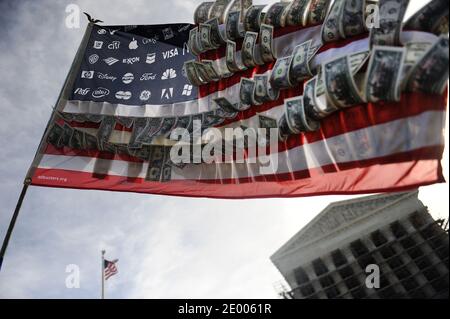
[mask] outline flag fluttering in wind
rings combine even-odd
[[[105,259],[104,262],[104,276],[105,280],[107,280],[114,275],[118,273],[118,270],[116,264],[118,261],[118,259],[111,261]]]
[[[387,40],[386,33],[368,32],[365,26],[338,29],[342,34],[326,29],[341,21],[362,21],[366,7],[327,11],[329,1],[312,1],[311,12],[304,11],[304,21],[278,22],[277,14],[290,9],[284,1],[268,9],[264,19],[261,6],[241,7],[241,18],[232,10],[219,11],[219,7],[197,10],[196,25],[178,24],[147,26],[89,26],[29,174],[32,185],[69,188],[135,192],[196,197],[233,198],[291,197],[312,195],[368,193],[406,190],[443,181],[441,162],[444,145],[443,131],[447,100],[442,88],[443,71],[448,68],[448,40],[410,22],[411,30],[400,30]],[[253,134],[228,136],[229,129],[257,132]],[[183,128],[189,133],[187,140],[180,134],[176,140],[172,133]],[[207,129],[219,136],[213,144],[207,136]],[[335,22],[322,26],[323,20]],[[398,18],[402,20],[404,12],[398,12]],[[441,55],[447,47],[447,57]],[[335,1],[334,7],[344,2]]]

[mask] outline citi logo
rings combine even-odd
[[[163,58],[165,59],[172,58],[178,55],[178,51],[175,47],[175,49],[172,49],[165,52],[162,52]]]

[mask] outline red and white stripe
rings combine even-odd
[[[55,148],[48,146],[33,176],[33,184],[43,186],[124,191],[196,197],[237,198],[289,197],[326,194],[349,194],[404,190],[443,181],[440,163],[444,146],[443,132],[446,104],[446,96],[415,94],[404,94],[400,103],[382,103],[357,106],[335,114],[324,120],[320,131],[290,137],[285,143],[279,143],[278,152],[269,154],[273,164],[276,159],[278,164],[271,172],[261,173],[259,163],[228,163],[188,165],[183,169],[173,168],[171,181],[163,183],[145,181],[148,163],[130,157],[94,152]]]
[[[106,261],[107,264],[104,270],[105,281],[106,280],[107,280],[112,276],[118,273],[118,268],[117,270],[116,264],[117,260],[115,261]]]

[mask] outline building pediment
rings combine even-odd
[[[418,191],[413,192],[382,194],[333,203],[327,207],[279,250],[275,255],[281,255],[304,246],[311,242],[316,241],[331,234],[339,229],[350,226],[355,221],[370,215],[379,210],[411,196],[418,197]]]

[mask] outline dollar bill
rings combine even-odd
[[[164,146],[151,146],[150,148],[149,159],[148,167],[146,177],[145,179],[148,181],[158,181],[158,183],[161,179],[163,168],[164,167],[166,154]]]
[[[231,119],[236,117],[238,113],[238,109],[237,105],[231,103],[227,98],[223,97],[219,98],[212,100],[217,104],[218,108],[216,114],[223,118],[226,118]]]
[[[253,0],[240,0],[240,10],[243,14],[241,16],[241,24],[242,22],[243,24],[245,15],[248,10],[253,4]]]
[[[290,81],[289,72],[290,67],[292,59],[292,56],[288,56],[277,60],[273,68],[270,79],[271,86],[274,88],[279,89],[287,88],[292,86],[292,82]]]
[[[63,133],[58,146],[67,146],[67,148],[70,144],[70,141],[72,137],[74,129],[69,125],[66,123],[64,123],[63,129]]]
[[[163,119],[158,135],[166,136],[170,134],[172,130],[176,127],[177,122],[177,118],[175,117],[168,117]]]
[[[433,0],[428,3],[415,14],[410,18],[409,18],[405,24],[404,29],[421,31],[435,33],[435,34],[448,33],[448,24],[449,8],[449,4],[448,0]]]
[[[200,40],[202,47],[206,50],[211,50],[215,48],[217,48],[212,44],[211,37],[211,25],[205,23],[199,25],[199,30]]]
[[[353,75],[357,74],[370,56],[371,51],[359,51],[361,52],[357,52],[350,54],[349,59],[351,74]]]
[[[101,142],[108,142],[111,135],[114,129],[116,122],[115,118],[112,116],[105,116],[103,119],[97,132],[97,139]]]
[[[275,128],[277,127],[277,123],[276,119],[272,118],[267,116],[259,115],[258,120],[259,118],[259,128],[267,128],[265,129]]]
[[[311,0],[293,0],[289,5],[286,10],[287,12],[286,21],[286,25],[293,26],[306,25],[307,16],[308,10],[307,10],[310,4]]]
[[[229,40],[227,41],[226,52],[226,65],[229,71],[234,73],[237,72],[242,71],[241,66],[238,65],[236,53],[236,43],[233,41]]]
[[[247,109],[256,102],[254,101],[255,87],[255,81],[251,79],[245,78],[241,78],[240,85],[240,89],[239,94],[241,103],[240,103],[239,107],[239,111],[242,111]]]
[[[123,126],[123,127],[130,128],[131,128],[133,124],[134,118],[130,117],[116,116],[118,117],[115,117],[116,122]]]
[[[242,61],[245,66],[250,68],[256,66],[255,55],[255,50],[258,33],[254,32],[247,31],[245,35],[241,51],[242,59]]]
[[[133,157],[135,157],[143,161],[148,161],[150,160],[151,150],[152,146],[146,145],[138,149],[133,150],[129,150],[127,149],[129,155]],[[126,151],[121,146],[119,147],[116,146],[118,152]]]
[[[262,115],[259,115],[258,118],[259,125],[258,127],[265,130],[265,134],[263,134],[264,132],[259,132],[258,130],[258,134],[257,139],[258,139],[257,144],[259,146],[265,146],[270,144],[270,137],[271,129],[275,129],[278,127],[277,120],[274,118]]]
[[[311,77],[313,75],[310,68],[309,64],[310,60],[310,48],[312,44],[312,40],[309,40],[295,47],[293,53],[293,57],[290,69],[290,75],[289,75],[291,83],[298,83],[306,79]]]
[[[219,116],[215,111],[210,111],[202,113],[202,128],[204,129],[216,126],[222,124],[225,120],[224,118]]]
[[[140,135],[140,140],[142,144],[146,144],[148,145],[152,144],[154,137],[156,137],[160,131],[162,127],[163,122],[163,118],[150,118],[141,136]]]
[[[83,123],[87,121],[87,119],[85,115],[86,114],[79,113],[75,113],[73,114],[73,118],[72,120],[79,123]]]
[[[129,152],[127,144],[121,143],[119,144],[115,144],[116,150],[116,154],[123,155],[130,155]]]
[[[228,4],[224,12],[225,22],[226,20],[226,18],[230,12],[239,11],[241,11],[241,7],[242,1],[240,0],[231,0]]]
[[[263,74],[259,74],[254,76],[255,86],[255,94],[254,98],[257,104],[261,104],[267,101],[268,101],[268,75]]]
[[[371,46],[378,45],[393,46],[397,46],[401,45],[400,40],[400,35],[402,30],[403,20],[405,14],[410,0],[379,0],[379,16],[380,18],[379,27],[373,27],[370,31],[370,42]]]
[[[188,43],[189,49],[192,54],[197,56],[201,53],[197,46],[198,27],[194,27],[194,28],[190,30]]]
[[[74,115],[73,113],[59,112],[58,113],[58,114],[64,121],[69,122],[70,122],[74,120]]]
[[[212,18],[205,23],[211,26],[210,37],[210,39],[211,45],[215,48],[219,47],[225,43],[225,31],[220,28],[219,25],[219,19],[217,18]],[[222,31],[224,32],[222,34],[221,30]]]
[[[322,114],[318,108],[316,103],[315,88],[317,80],[317,76],[316,76],[311,79],[305,83],[304,87],[303,96],[303,103],[305,110],[306,116],[311,119],[317,121],[327,116]]]
[[[402,91],[405,89],[406,83],[411,71],[428,51],[432,47],[433,43],[431,42],[409,42],[405,44],[406,52],[403,65],[402,72],[402,80],[401,78]]]
[[[86,133],[85,134],[85,149],[88,150],[97,150],[98,148],[97,138],[93,135]]]
[[[286,114],[283,114],[279,120],[277,125],[278,127],[278,132],[279,140],[282,141],[286,141],[288,137],[295,133],[290,130]]]
[[[136,118],[134,121],[132,133],[128,144],[128,148],[131,149],[137,149],[142,147],[142,136],[149,121],[149,118]]]
[[[59,142],[63,134],[63,127],[57,123],[55,121],[51,127],[49,132],[47,136],[47,143],[48,143],[56,147],[58,147]]]
[[[326,93],[330,103],[339,108],[349,107],[363,102],[360,92],[359,92],[350,68],[349,57],[345,55],[344,57],[338,58],[324,64],[323,69]]]
[[[181,116],[183,117],[178,117],[174,128],[179,128],[188,129],[191,123],[191,117],[189,116]]]
[[[264,19],[264,23],[270,25],[274,26],[276,28],[284,27],[286,22],[283,18],[286,16],[282,14],[286,8],[289,4],[288,2],[276,2],[271,5],[268,9],[265,15]]]
[[[299,119],[302,124],[302,128],[303,128],[305,132],[314,132],[320,129],[320,122],[317,120],[311,118],[307,115],[306,110],[304,106],[303,95],[300,99],[298,103],[298,115]]]
[[[260,42],[261,56],[263,61],[267,63],[273,61],[275,57],[275,52],[273,38],[274,27],[270,25],[262,24],[260,30]]]
[[[270,82],[270,78],[268,78],[267,87],[267,96],[270,101],[274,101],[279,99],[280,94],[280,90],[273,87],[272,86]]]
[[[198,24],[202,23],[206,22],[209,18],[211,9],[214,4],[214,1],[209,1],[211,2],[204,2],[199,5],[196,9],[194,13],[194,20],[195,24],[200,25]]]
[[[435,43],[415,66],[410,73],[407,84],[407,90],[411,92],[416,91],[424,92],[434,94],[442,94],[447,85],[449,74],[449,38],[442,34]]]
[[[196,70],[199,77],[204,83],[209,83],[213,81],[213,78],[211,78],[207,71],[207,69],[203,63],[198,61],[194,61],[195,69]]]
[[[401,91],[400,84],[402,65],[404,60],[405,48],[380,46],[374,46],[366,75],[365,86],[365,94],[367,102],[390,101],[399,101]]]
[[[300,109],[303,105],[303,100],[301,95],[296,97],[287,99],[284,100],[284,105],[286,118],[289,129],[293,134],[299,134],[306,131],[300,116]]]
[[[311,2],[308,10],[307,11],[307,25],[316,25],[324,22],[325,18],[326,18],[329,7],[331,3],[331,0],[311,0]]]
[[[93,114],[86,114],[87,121],[94,123],[100,123],[103,119],[103,115]]]
[[[241,34],[239,28],[239,21],[241,12],[239,11],[233,11],[235,12],[231,12],[227,15],[226,22],[226,34],[227,40],[233,40],[233,41],[239,38],[241,38]]]
[[[211,9],[209,17],[210,19],[214,18],[218,18],[220,24],[224,23],[224,14],[227,7],[230,1],[231,0],[216,0]]]
[[[365,20],[366,0],[346,0],[343,11],[343,28],[345,37],[350,37],[361,34],[367,31],[365,24]]]
[[[101,143],[100,144],[100,148],[99,148],[101,151],[106,152],[113,154],[117,154],[117,148],[113,143],[107,142],[103,142]]]
[[[249,31],[258,32],[260,28],[261,23],[263,19],[263,15],[262,12],[265,7],[265,5],[252,5],[247,11],[244,17],[244,27],[246,31]]]
[[[169,182],[172,178],[172,167],[169,155],[166,155],[166,161],[163,166],[162,173],[160,181],[163,183]],[[167,151],[166,150],[167,154],[171,154]]]
[[[215,66],[216,62],[211,60],[202,60],[201,64],[202,63],[203,64],[205,71],[208,75],[208,77],[212,79],[213,81],[217,81],[221,79],[221,77]]]
[[[199,86],[207,83],[204,79],[200,78],[200,77],[197,71],[195,63],[197,61],[193,60],[189,60],[191,61],[186,61],[184,64],[184,68],[188,80],[192,85]]]
[[[342,20],[343,22],[343,15],[345,4],[345,0],[335,0],[332,5],[331,9],[323,24],[322,29],[322,39],[324,43],[333,42],[331,41],[336,41],[342,38],[344,34]]]
[[[85,141],[84,132],[76,129],[75,128],[70,141],[70,147],[74,149],[84,149],[85,147]]]

